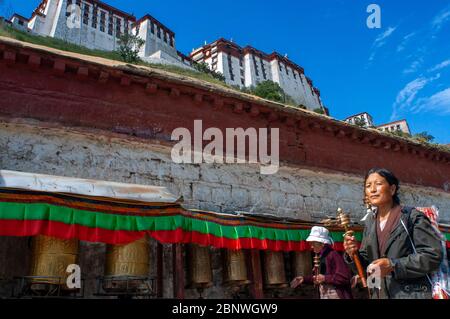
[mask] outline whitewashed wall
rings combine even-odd
[[[183,165],[171,163],[170,149],[153,146],[148,142],[140,143],[128,140],[103,138],[100,134],[83,134],[54,129],[44,130],[18,124],[5,124],[0,122],[0,168],[4,169],[38,173],[149,185],[166,186],[175,194],[183,196],[187,207],[223,212],[240,210],[310,220],[316,220],[335,213],[337,208],[341,207],[349,212],[356,218],[362,217],[365,212],[362,202],[362,177],[332,172],[321,172],[282,164],[278,173],[274,175],[260,175],[258,165],[202,164]],[[401,194],[405,205],[422,206],[437,205],[441,210],[444,220],[450,221],[450,194],[431,188],[401,185]]]

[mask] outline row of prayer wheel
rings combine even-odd
[[[67,279],[70,274],[66,272],[68,265],[77,264],[79,247],[77,239],[66,240],[40,235],[32,238],[32,258],[30,275],[32,279],[32,290],[38,290],[41,288],[40,284],[51,284],[60,285],[64,289]],[[149,246],[146,237],[126,245],[107,245],[106,254],[105,270],[104,272],[105,278],[124,277],[147,277],[149,272],[150,258]],[[112,280],[106,282],[105,290],[119,290],[131,287],[120,287],[130,285],[130,282],[116,282]]]
[[[64,287],[69,274],[66,271],[68,265],[77,263],[78,257],[78,240],[64,240],[40,235],[32,238],[32,253],[31,274],[35,286],[39,288],[39,283],[45,283],[58,284]],[[105,268],[105,277],[113,278],[118,277],[147,277],[149,272],[150,254],[147,236],[137,241],[126,245],[107,245]],[[187,248],[188,287],[204,289],[213,286],[210,248],[191,244]],[[224,285],[242,286],[250,283],[248,276],[246,258],[243,250],[224,250]],[[288,286],[285,269],[283,252],[263,251],[263,257],[264,281],[266,288],[283,288]],[[305,252],[295,252],[293,260],[293,272],[295,276],[310,274],[312,266],[310,251]],[[120,283],[111,281],[110,286],[103,288],[111,290],[121,290]]]
[[[203,247],[195,245],[189,245],[188,256],[188,275],[190,288],[207,288],[213,285],[213,278],[210,253],[209,247]],[[283,252],[263,251],[264,282],[266,288],[284,288],[289,286],[286,277],[285,265]],[[237,286],[251,283],[248,279],[247,265],[244,251],[240,250],[225,250],[224,273],[224,284]],[[304,252],[294,252],[293,267],[294,276],[307,275],[312,273],[312,265],[311,254],[308,250]]]

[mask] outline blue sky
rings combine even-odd
[[[140,17],[148,12],[175,32],[178,50],[187,53],[206,42],[211,42],[221,37],[232,39],[241,46],[250,45],[269,53],[275,50],[282,54],[288,54],[289,58],[305,68],[305,72],[320,90],[324,104],[329,107],[332,116],[340,120],[352,114],[367,111],[372,115],[377,125],[394,120],[406,118],[414,134],[425,131],[434,136],[439,143],[450,143],[450,2],[440,0],[416,1],[398,0],[394,1],[332,0],[297,0],[272,2],[260,0],[248,0],[224,2],[192,0],[178,1],[109,0],[105,2]],[[3,14],[14,11],[28,17],[41,0],[29,0],[25,1],[5,0],[8,4],[3,7]],[[381,29],[369,29],[366,24],[367,16],[366,7],[374,2],[381,7]]]

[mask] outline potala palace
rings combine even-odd
[[[189,57],[176,50],[175,33],[152,16],[148,14],[139,19],[128,13],[97,0],[42,0],[29,19],[17,14],[12,15],[10,22],[16,27],[39,35],[53,37],[93,49],[112,51],[118,49],[118,37],[124,33],[132,33],[142,38],[145,42],[139,53],[140,58],[147,62],[177,65],[186,68],[192,68],[192,63],[205,62],[210,69],[223,74],[227,84],[241,87],[252,87],[263,81],[270,80],[279,84],[284,91],[297,103],[311,110],[319,108],[325,109],[320,98],[320,91],[313,85],[313,81],[304,74],[304,69],[277,52],[267,54],[249,46],[243,48],[232,42],[224,39],[220,39],[210,44],[205,45],[193,51]]]

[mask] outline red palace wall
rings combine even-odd
[[[313,113],[284,106],[204,82],[147,68],[128,66],[122,63],[52,50],[1,38],[0,43],[0,116],[4,118],[27,118],[68,126],[100,129],[105,131],[135,136],[145,139],[156,139],[165,144],[175,144],[169,139],[174,128],[183,127],[193,130],[194,120],[203,120],[203,128],[216,127],[225,132],[225,128],[280,128],[280,161],[290,165],[362,175],[369,169],[376,166],[389,168],[397,174],[402,182],[431,187],[450,192],[450,153],[438,149],[426,147],[406,140],[385,135],[374,130],[363,129]]]

